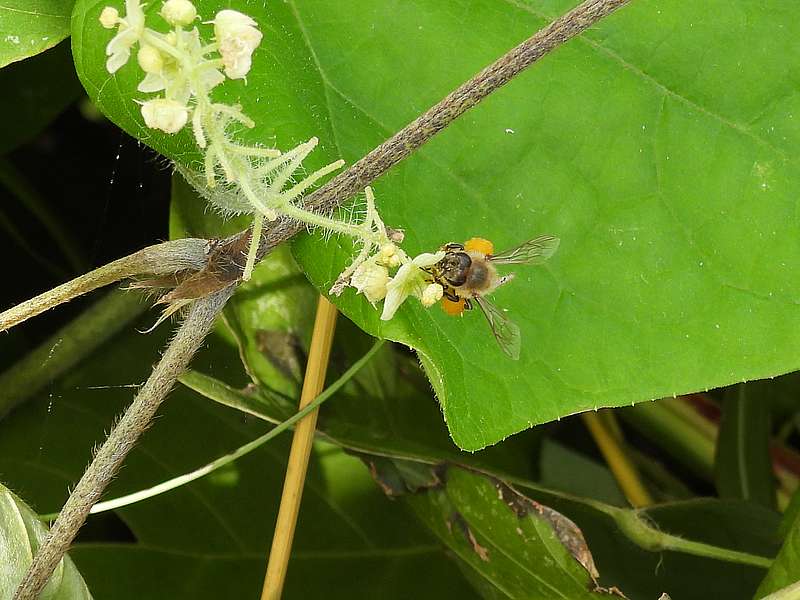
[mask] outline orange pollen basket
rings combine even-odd
[[[444,297],[441,300],[441,306],[445,313],[452,316],[456,316],[460,315],[464,312],[465,308],[465,303],[464,299],[460,299],[456,302]]]
[[[476,251],[486,255],[493,255],[494,247],[492,242],[483,238],[477,237],[473,237],[464,243],[465,250],[470,251]]]

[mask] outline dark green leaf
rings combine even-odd
[[[97,597],[190,599],[255,597],[260,589],[285,470],[288,442],[285,435],[231,466],[192,484],[117,512],[134,540],[126,544],[94,536],[85,544],[79,539],[73,554]],[[440,598],[448,592],[469,597],[469,587],[432,537],[414,523],[403,507],[384,498],[358,460],[328,446],[316,449],[312,459],[287,582],[286,598],[328,597],[356,597],[379,592],[389,598]],[[56,511],[87,462],[93,445],[102,440],[115,415],[131,400],[136,386],[143,381],[169,333],[167,327],[147,336],[132,332],[117,337],[112,345],[60,379],[0,423],[0,469],[8,481],[31,498],[40,512]],[[179,386],[160,409],[159,416],[134,450],[106,496],[113,497],[146,488],[208,462],[265,432],[264,422],[213,403]],[[236,383],[247,382],[233,342],[215,333],[194,362],[200,369],[210,368]]]
[[[0,154],[4,154],[33,138],[78,97],[81,89],[73,64],[69,44],[65,42],[52,49],[26,61],[8,66],[0,71],[0,89],[4,90],[0,98],[0,110],[4,116],[2,132],[0,136]],[[0,47],[2,47],[2,31],[0,31]]]
[[[0,598],[11,598],[45,537],[47,529],[34,512],[21,500],[0,483],[0,566]],[[58,564],[50,580],[39,597],[42,600],[74,600],[91,599],[91,595],[78,571],[69,556],[65,556]]]
[[[776,508],[775,482],[769,450],[771,433],[770,418],[770,403],[765,393],[767,389],[753,385],[740,384],[726,389],[717,443],[715,464],[717,489],[721,497],[746,500],[760,503],[768,507]]]
[[[531,498],[555,509],[572,519],[582,530],[600,573],[599,581],[602,586],[619,586],[631,600],[653,600],[666,591],[672,598],[684,600],[708,600],[709,582],[713,582],[713,596],[730,600],[750,600],[765,569],[701,557],[676,551],[647,551],[635,543],[609,514],[584,500],[521,484],[519,489]],[[777,514],[755,504],[729,501],[702,500],[661,505],[643,513],[651,519],[656,530],[738,551],[751,553],[756,556],[772,556],[775,551],[775,533],[778,522]]]

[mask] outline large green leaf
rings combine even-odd
[[[54,46],[70,34],[70,16],[75,0],[5,0],[0,7],[0,67],[27,58]]]
[[[0,598],[11,598],[17,586],[22,579],[47,532],[47,528],[24,502],[0,483]],[[39,596],[40,600],[88,600],[92,597],[79,573],[69,556],[65,556],[58,564],[50,580]]]
[[[793,1],[742,2],[675,0],[668,3],[636,1],[553,54],[493,96],[376,184],[379,206],[388,225],[406,228],[406,249],[412,254],[478,234],[493,239],[500,248],[545,232],[561,237],[561,249],[544,268],[518,268],[518,278],[495,295],[522,329],[523,349],[519,363],[503,358],[477,311],[456,320],[409,303],[391,323],[383,324],[368,303],[347,291],[336,304],[368,332],[416,347],[439,398],[453,438],[462,448],[477,449],[533,425],[589,408],[620,405],[782,373],[800,367],[800,299],[793,267],[800,255],[800,238],[795,213],[800,184],[795,156],[800,142],[798,78],[800,24]],[[289,146],[317,134],[323,142],[308,168],[339,156],[354,161],[489,62],[574,4],[574,0],[383,3],[298,0],[284,3],[225,3],[253,15],[266,34],[246,86],[230,82],[217,92],[220,99],[240,102],[259,125],[245,137]],[[111,35],[96,24],[104,0],[81,0],[76,7],[73,31],[79,75],[95,101],[120,126],[171,158],[186,161],[196,157],[188,130],[171,138],[144,130],[134,100],[140,73],[132,62],[111,79],[104,70],[103,47]],[[295,245],[296,255],[314,284],[325,291],[348,260],[349,245],[307,236]],[[197,3],[207,19],[221,6],[214,0]]]

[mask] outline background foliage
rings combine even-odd
[[[524,269],[497,298],[524,330],[522,361],[506,361],[476,313],[459,320],[411,305],[388,325],[349,291],[337,301],[342,313],[330,374],[335,378],[368,349],[370,333],[416,348],[431,384],[403,346],[387,346],[323,410],[287,586],[287,597],[443,597],[570,597],[590,595],[589,577],[536,515],[515,513],[491,492],[498,479],[570,519],[582,530],[604,586],[618,586],[629,598],[706,598],[710,587],[722,598],[760,598],[797,580],[797,497],[780,520],[799,475],[784,459],[796,444],[797,378],[745,385],[705,397],[703,411],[665,400],[620,412],[635,463],[659,504],[643,512],[654,527],[632,532],[624,498],[577,419],[533,427],[588,408],[617,406],[779,374],[798,368],[798,292],[792,268],[799,254],[797,212],[797,8],[786,0],[736,3],[638,0],[516,79],[375,185],[386,223],[406,228],[406,248],[413,253],[476,234],[492,238],[500,248],[544,232],[562,237],[562,247],[547,267]],[[238,231],[244,221],[221,222],[176,178],[167,222],[168,173],[159,159],[100,119],[94,105],[127,133],[176,161],[196,160],[188,135],[166,137],[144,130],[132,99],[139,76],[133,61],[113,79],[104,70],[103,48],[110,36],[95,20],[106,1],[79,0],[71,17],[75,68],[93,104],[81,98],[66,44],[36,55],[66,36],[70,2],[0,8],[0,62],[21,61],[0,70],[3,118],[0,223],[10,243],[8,262],[34,266],[2,292],[5,307],[104,261],[168,236],[219,236]],[[570,1],[332,3],[307,1],[233,5],[253,15],[266,35],[246,86],[232,83],[219,90],[220,99],[240,101],[259,126],[242,137],[288,147],[316,134],[322,141],[308,169],[343,156],[350,164],[473,73],[575,3]],[[326,290],[348,259],[347,243],[304,236],[266,261],[226,307],[224,318],[109,492],[112,497],[150,486],[210,461],[253,439],[294,410],[316,290]],[[254,597],[260,586],[286,458],[286,440],[276,440],[214,474],[151,500],[92,517],[71,554],[95,597]],[[0,339],[7,381],[23,376],[15,360],[45,340],[48,359],[24,374],[38,376],[38,391],[0,423],[0,479],[41,513],[57,510],[98,442],[147,373],[168,333],[137,334],[155,319],[133,305],[124,313],[129,325],[62,377],[52,376],[64,339],[57,329],[88,305],[85,301],[26,325]],[[659,546],[659,533],[712,545],[712,557],[701,558]],[[248,413],[225,407],[219,389],[249,402]],[[731,563],[724,550],[744,552],[751,564]],[[219,8],[213,0],[197,2],[208,19]],[[520,430],[529,430],[476,454],[460,452],[489,446]]]

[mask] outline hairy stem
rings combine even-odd
[[[213,325],[216,318],[234,289],[230,287],[194,302],[186,319],[182,324],[149,378],[98,451],[68,499],[14,595],[14,600],[32,600],[41,592],[57,564],[66,552],[89,512],[117,472],[128,453],[134,446],[140,436],[149,425],[156,411],[174,384],[179,374],[183,372],[194,354]]]
[[[772,563],[772,559],[766,557],[744,552],[737,551],[687,539],[661,531],[649,523],[646,517],[638,511],[627,510],[614,507],[606,507],[607,511],[624,534],[632,541],[644,549],[655,552],[670,551],[746,565],[768,569]]]
[[[79,296],[109,284],[140,274],[167,275],[183,270],[200,270],[206,263],[206,249],[209,241],[202,239],[188,238],[154,245],[105,265],[39,295],[12,308],[0,313],[0,332],[10,328],[53,307],[71,300]]]

